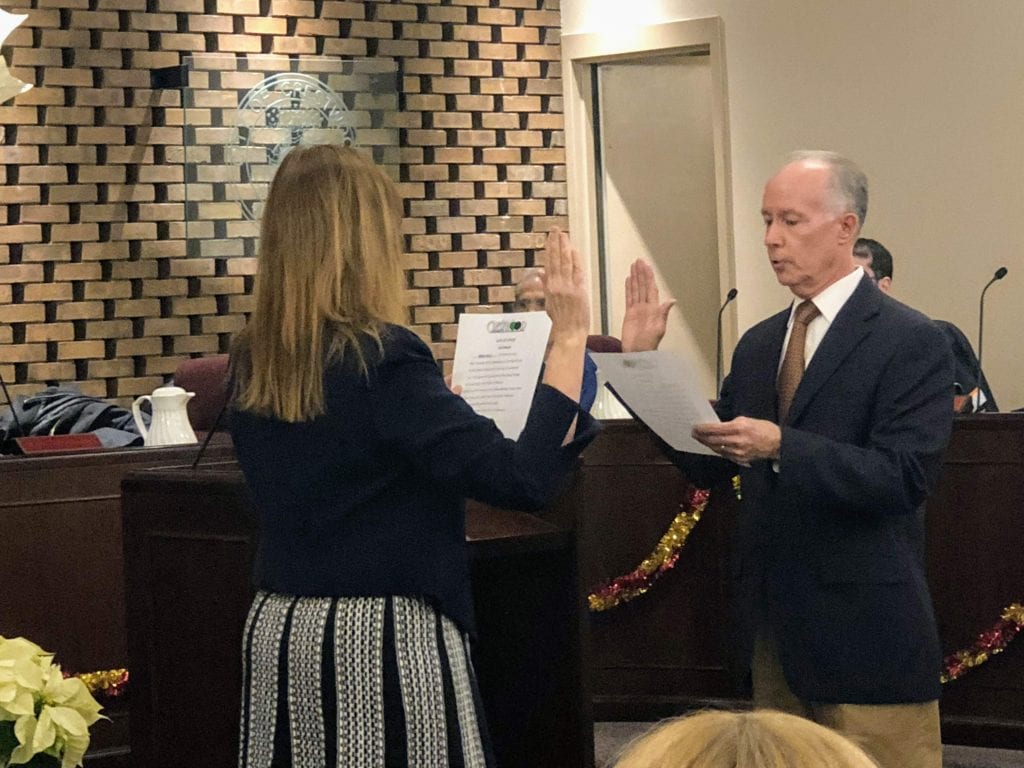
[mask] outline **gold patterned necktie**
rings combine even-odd
[[[805,369],[805,343],[808,324],[821,313],[812,301],[803,301],[796,308],[788,345],[779,373],[777,383],[779,423],[784,423],[793,399]]]

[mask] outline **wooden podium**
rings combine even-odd
[[[184,765],[230,768],[237,766],[238,718],[241,688],[241,636],[252,595],[251,578],[257,526],[239,469],[231,464],[207,468],[133,473],[123,483],[128,645],[132,673],[131,747],[134,764],[151,768],[179,768]],[[573,531],[530,515],[471,505],[466,519],[479,638],[472,652],[499,765],[512,767],[589,768],[593,763],[593,728],[581,665],[584,630]],[[562,516],[572,516],[571,498],[561,508]]]
[[[735,695],[725,663],[729,657],[727,611],[729,600],[728,540],[735,513],[735,501],[727,484],[713,494],[709,507],[690,535],[674,568],[659,579],[648,593],[608,611],[591,614],[590,682],[597,720],[650,720],[671,716],[691,707]],[[668,462],[647,429],[632,422],[610,422],[583,455],[578,484],[582,514],[577,528],[581,581],[590,589],[633,570],[651,553],[679,511],[689,483],[672,463]]]

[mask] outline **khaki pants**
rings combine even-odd
[[[942,768],[942,754],[938,702],[887,705],[817,704],[800,700],[790,689],[784,676],[774,641],[760,636],[756,641],[752,667],[754,708],[773,709],[797,715],[824,725],[840,733],[861,747],[883,768]]]

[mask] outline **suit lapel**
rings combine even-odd
[[[790,407],[787,423],[792,423],[796,421],[817,393],[847,357],[871,330],[871,321],[878,313],[881,297],[880,291],[865,276],[840,311],[826,333],[805,371]]]

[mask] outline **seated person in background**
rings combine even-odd
[[[854,743],[826,727],[797,716],[770,710],[758,710],[750,712],[706,711],[663,723],[634,743],[614,768],[876,768],[876,764]]]
[[[893,259],[889,250],[875,239],[861,237],[856,240],[853,253],[856,261],[883,292],[892,294]]]
[[[541,312],[546,311],[545,293],[543,282],[542,271],[537,268],[527,268],[523,273],[515,287],[514,312]],[[580,408],[585,411],[589,411],[594,402],[597,392],[597,366],[587,352],[584,359],[584,367],[582,384],[579,399]]]
[[[982,398],[977,410],[998,411],[998,407],[988,383],[980,369],[979,362],[968,339],[962,331],[950,321],[934,320],[935,324],[944,332],[950,343],[955,359],[954,383],[957,394],[967,394],[979,386],[979,373]],[[893,277],[893,259],[891,253],[878,241],[863,237],[857,239],[854,248],[854,258],[884,293],[892,293]]]

